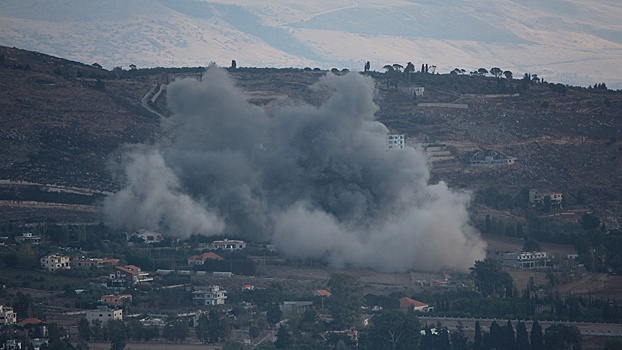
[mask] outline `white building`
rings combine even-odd
[[[39,244],[41,240],[41,236],[35,235],[31,232],[26,232],[28,233],[24,233],[20,236],[15,237],[16,242],[18,243],[22,243]]]
[[[135,232],[128,236],[128,242],[131,238],[132,237],[136,237],[141,239],[146,243],[151,244],[156,243],[160,243],[163,239],[163,238],[162,234],[144,229],[141,229],[136,232]]]
[[[55,271],[59,269],[70,269],[70,256],[50,255],[49,256],[45,256],[40,259],[40,263],[42,268],[46,270],[51,272]]]
[[[246,247],[246,242],[239,240],[232,240],[224,239],[226,240],[219,241],[215,241],[210,244],[210,249],[220,249],[232,251],[236,250],[245,249]]]
[[[503,254],[503,266],[518,268],[533,268],[542,266],[546,266],[548,259],[547,252],[515,252],[513,253],[507,253]]]
[[[226,294],[226,290],[221,290],[218,285],[211,285],[208,290],[198,290],[192,292],[192,296],[193,304],[201,306],[210,305],[220,305],[225,304]]]
[[[387,135],[388,148],[391,149],[395,148],[402,149],[405,147],[405,139],[404,135],[392,134],[388,134],[390,135]]]
[[[535,189],[531,189],[529,192],[529,202],[533,205],[539,204],[543,205],[546,197],[548,197],[552,206],[556,206],[561,208],[563,197],[563,193],[559,192],[552,192],[539,190]]]
[[[0,305],[0,327],[6,325],[12,324],[16,324],[17,315],[13,310],[13,308],[6,306]]]
[[[115,310],[117,309],[112,309],[107,306],[99,306],[94,310],[87,310],[86,314],[86,318],[89,324],[93,324],[98,321],[104,324],[112,320],[123,320],[123,310],[121,309]]]

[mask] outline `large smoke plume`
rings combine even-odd
[[[444,183],[430,184],[425,154],[413,147],[387,150],[387,127],[375,120],[374,85],[372,79],[356,74],[337,76],[330,74],[320,80],[316,88],[331,92],[331,96],[319,106],[300,103],[278,103],[265,108],[249,103],[247,96],[232,83],[226,72],[210,68],[201,82],[191,79],[176,81],[167,88],[169,107],[175,114],[162,125],[168,137],[155,145],[140,145],[129,147],[123,161],[126,184],[122,190],[106,198],[105,209],[109,224],[127,229],[148,228],[176,236],[227,234],[259,239],[269,239],[284,253],[290,256],[324,258],[335,266],[357,266],[386,271],[466,269],[484,257],[485,244],[469,223],[467,208],[469,195],[451,190]]]

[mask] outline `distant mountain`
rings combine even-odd
[[[133,64],[142,67],[167,66],[205,66],[211,61],[227,67],[234,58],[240,66],[271,67],[308,67],[362,69],[365,61],[370,61],[372,69],[380,71],[385,64],[413,62],[418,67],[423,63],[437,66],[440,72],[447,72],[457,67],[470,71],[482,67],[489,69],[494,66],[513,71],[516,76],[529,72],[551,81],[584,86],[605,81],[610,88],[622,89],[622,4],[615,0],[552,0],[543,2],[534,0],[487,0],[472,2],[449,0],[404,0],[298,1],[270,0],[261,2],[246,0],[211,1],[191,0],[59,0],[55,1],[5,0],[0,3],[0,44],[43,52],[89,63],[97,62],[108,68]]]

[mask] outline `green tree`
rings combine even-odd
[[[499,78],[503,73],[503,72],[500,68],[496,67],[494,67],[490,69],[490,73],[497,78]]]
[[[359,319],[362,305],[363,305],[362,290],[360,282],[358,278],[351,274],[345,273],[333,273],[328,282],[328,286],[332,294],[331,313],[336,324],[343,328],[348,328],[355,324]]]
[[[507,80],[512,80],[513,78],[513,73],[511,71],[507,70],[503,72],[503,74]]]
[[[187,322],[180,318],[173,317],[168,319],[162,331],[162,336],[166,339],[170,341],[182,341],[186,339],[189,333],[189,330]]]
[[[484,296],[496,295],[503,296],[513,289],[513,281],[510,275],[506,272],[502,271],[501,263],[498,261],[487,257],[484,261],[476,261],[474,267],[470,268],[472,277],[474,278],[476,286]]]
[[[530,336],[531,346],[532,350],[543,350],[544,348],[544,341],[542,329],[538,321],[539,320],[535,320],[532,325],[531,333]]]
[[[35,268],[39,266],[39,262],[35,252],[32,248],[30,244],[21,245],[16,254],[17,266],[25,268]]]
[[[197,339],[203,343],[207,343],[209,340],[209,332],[208,328],[209,326],[209,322],[208,318],[206,314],[201,314],[201,315],[198,320],[197,324],[195,328],[195,332]]]
[[[226,342],[223,347],[222,350],[244,350],[244,345],[241,343],[236,341],[230,340]]]
[[[128,338],[139,341],[144,339],[145,332],[145,328],[143,324],[143,323],[136,319],[131,319],[127,324],[126,329]]]
[[[517,350],[530,350],[530,346],[528,333],[526,327],[525,322],[521,321],[519,321],[517,325],[516,334],[516,346]]]
[[[553,350],[581,350],[582,340],[582,336],[579,330],[576,326],[571,326],[559,324],[552,325],[545,330],[544,340],[545,348]]]
[[[367,338],[368,346],[369,349],[377,349],[381,350],[388,349],[392,349],[415,350],[419,348],[420,337],[420,324],[417,318],[413,314],[396,311],[390,311],[374,316],[372,319]]]
[[[475,331],[473,343],[473,350],[483,350],[483,341],[482,337],[481,326],[479,321],[475,321]]]
[[[268,307],[266,315],[266,318],[270,325],[274,325],[279,322],[282,318],[283,313],[280,309],[278,304],[277,303],[273,303],[268,306]]]
[[[87,319],[83,317],[79,320],[78,325],[78,338],[87,342],[91,340],[91,330]]]
[[[528,237],[525,241],[522,250],[524,252],[537,252],[542,251],[542,249],[539,242],[536,240],[532,238]]]
[[[278,349],[286,349],[290,348],[293,344],[293,338],[289,331],[288,327],[284,324],[279,327],[279,328],[276,335],[277,339],[274,343],[275,347]]]
[[[112,320],[108,322],[109,335],[111,346],[110,350],[122,350],[125,348],[127,340],[127,334],[126,330],[125,325],[122,320]]]
[[[614,337],[606,340],[604,350],[618,350],[622,349],[622,338],[618,337]]]

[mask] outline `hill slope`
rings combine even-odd
[[[451,154],[451,159],[433,165],[432,181],[445,180],[452,186],[476,190],[490,188],[515,196],[524,188],[541,188],[563,192],[569,205],[585,203],[612,224],[617,224],[622,195],[621,92],[567,87],[564,94],[552,90],[548,85],[483,77],[417,74],[408,79],[401,79],[397,90],[386,85],[387,74],[373,74],[378,86],[379,120],[395,131],[406,134],[409,143],[414,140],[443,143]],[[120,186],[107,165],[125,143],[153,142],[160,137],[160,118],[153,110],[166,115],[166,92],[147,110],[141,102],[145,96],[152,98],[158,84],[186,75],[198,76],[193,69],[110,71],[37,53],[0,47],[0,86],[5,93],[0,98],[1,120],[0,153],[0,200],[64,203],[92,208],[73,207],[70,219],[80,219],[81,212],[91,219],[100,219],[98,205],[106,192],[117,190]],[[230,72],[236,84],[246,92],[254,103],[263,104],[286,99],[317,103],[324,98],[323,93],[311,87],[325,72],[284,69],[239,69]],[[487,169],[468,169],[459,158],[476,148],[493,150],[517,157],[517,164],[511,167]],[[15,210],[4,210],[1,220],[65,218],[65,214],[43,212],[41,207],[3,203]],[[408,94],[414,85],[425,86],[425,95],[414,102]],[[465,104],[468,108],[428,107],[426,103],[453,103]],[[515,95],[491,95],[499,92],[519,92]]]

